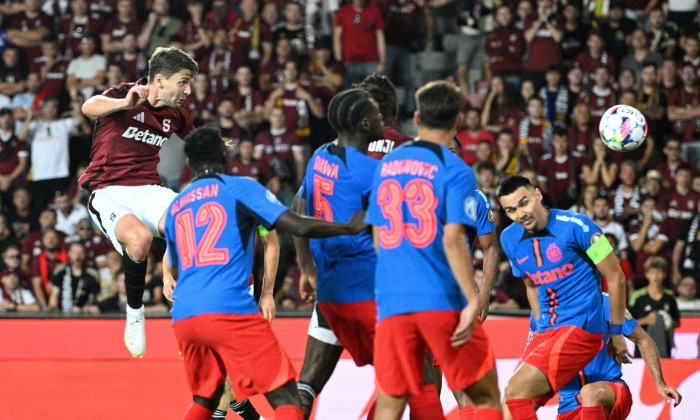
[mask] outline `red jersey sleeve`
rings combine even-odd
[[[184,107],[180,107],[178,110],[183,120],[182,128],[176,133],[182,140],[190,133],[195,129],[191,115],[188,110]]]
[[[125,98],[131,88],[131,87],[135,86],[135,83],[122,83],[106,90],[101,95],[111,98]]]
[[[380,11],[377,7],[371,6],[369,7],[373,9],[375,25],[375,30],[384,30],[384,20]]]

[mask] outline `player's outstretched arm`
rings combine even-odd
[[[313,303],[316,298],[316,281],[317,273],[310,247],[309,239],[296,236],[293,236],[294,243],[299,263],[300,273],[299,289],[300,297],[308,302]],[[292,211],[301,216],[305,216],[307,206],[306,199],[302,197],[297,193],[291,207]]]
[[[82,107],[83,114],[91,118],[100,118],[115,112],[132,108],[144,102],[148,95],[148,86],[137,85],[132,87],[124,98],[113,98],[102,95],[96,95],[87,100]]]
[[[498,268],[499,256],[496,233],[494,231],[484,235],[480,235],[479,240],[484,256],[483,270],[484,274],[484,282],[479,293],[481,304],[481,309],[480,318],[483,323],[488,315],[489,303]]]
[[[274,226],[281,230],[292,233],[293,235],[302,237],[323,238],[344,235],[354,235],[359,233],[369,226],[364,221],[365,211],[359,211],[354,214],[348,224],[333,223],[310,217],[302,217],[288,210],[280,216]]]
[[[464,256],[469,256],[469,249],[466,240],[466,232],[463,225],[456,223],[451,223],[444,226],[443,245],[448,263],[455,278],[462,291],[467,299],[468,303],[460,315],[460,320],[451,338],[452,346],[456,348],[465,344],[470,338],[477,319],[480,313],[480,304],[474,279],[473,267],[471,258]]]
[[[677,390],[665,382],[662,371],[659,354],[655,344],[652,339],[643,328],[637,325],[628,338],[634,342],[638,347],[645,363],[657,387],[657,391],[664,399],[669,404],[674,399],[674,407],[680,404],[682,397]]]
[[[258,231],[264,247],[264,274],[259,304],[260,309],[264,317],[271,323],[274,319],[276,314],[274,296],[273,296],[275,280],[279,261],[280,247],[277,234],[275,230],[267,231]]]

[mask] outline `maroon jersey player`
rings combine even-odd
[[[153,236],[162,234],[166,208],[177,194],[161,186],[162,182],[156,171],[161,147],[173,133],[183,138],[193,130],[191,116],[182,103],[191,92],[190,83],[198,72],[198,64],[183,51],[175,48],[157,48],[150,59],[148,79],[133,83],[120,84],[86,101],[82,109],[86,116],[97,119],[93,136],[90,165],[79,181],[81,186],[91,191],[88,207],[93,220],[123,256],[127,301],[127,320],[125,332],[125,344],[133,356],[142,356],[145,351],[143,296],[147,257]]]

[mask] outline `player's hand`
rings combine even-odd
[[[486,294],[486,290],[482,290],[479,294],[479,299],[481,308],[479,317],[482,323],[485,321],[488,315],[489,307],[490,293]]]
[[[317,273],[315,269],[311,270],[302,270],[300,274],[299,287],[300,297],[304,300],[310,303],[315,303],[316,299],[316,283]]]
[[[363,231],[369,227],[369,225],[363,221],[366,214],[366,210],[361,210],[354,213],[348,223],[351,229],[351,233],[350,234],[354,235],[359,233]]]
[[[471,302],[461,311],[458,325],[457,326],[451,337],[451,343],[453,348],[458,348],[467,343],[470,339],[478,317],[480,312],[480,303],[478,301]]]
[[[176,283],[174,279],[170,276],[164,276],[163,281],[163,293],[166,298],[167,299],[172,302],[173,301],[172,296],[175,286]]]
[[[267,319],[271,324],[274,319],[276,314],[275,303],[272,294],[266,294],[261,296],[259,302],[259,307],[262,313],[263,317]]]
[[[616,363],[620,364],[624,363],[626,358],[632,358],[633,356],[629,351],[624,337],[620,334],[621,335],[612,335],[609,341],[608,346],[608,354],[613,358]]]
[[[682,399],[681,395],[676,389],[669,385],[663,383],[661,384],[657,384],[657,389],[658,393],[662,396],[667,403],[671,403],[671,400],[674,400],[674,407],[678,406]]]
[[[148,88],[145,86],[138,85],[132,87],[129,91],[124,99],[127,105],[126,108],[132,108],[142,103],[147,99],[148,93]]]

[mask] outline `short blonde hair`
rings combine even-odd
[[[656,256],[648,258],[645,262],[643,266],[645,274],[652,269],[658,269],[666,273],[668,268],[667,262],[662,257]]]

